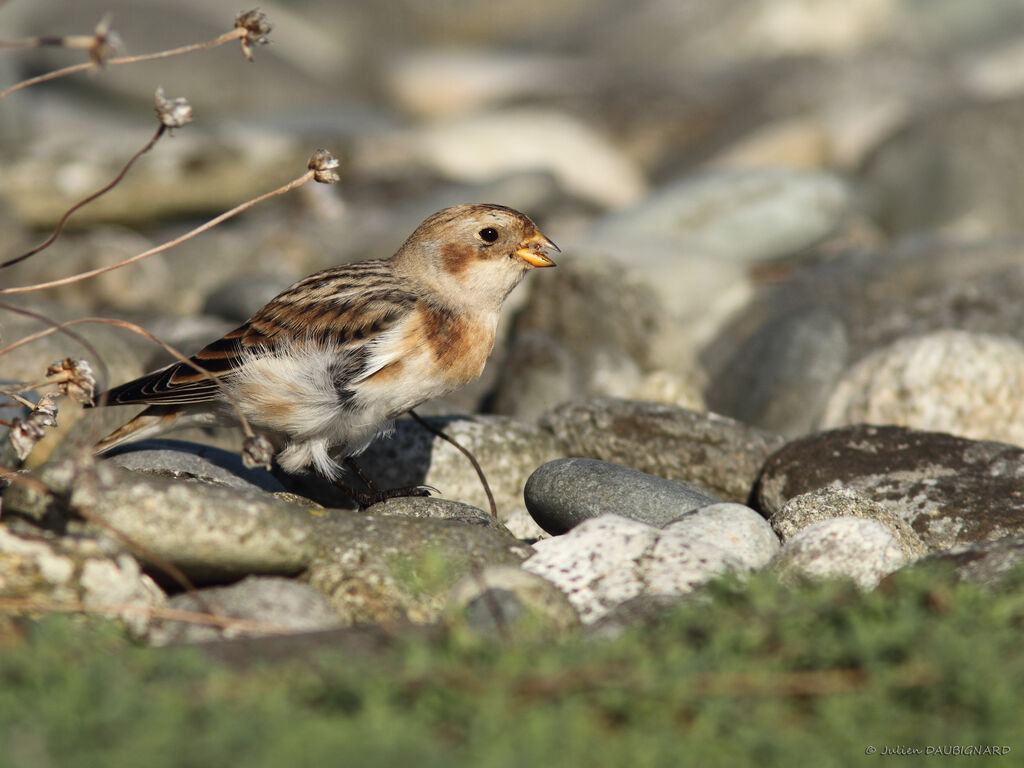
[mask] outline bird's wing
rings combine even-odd
[[[367,345],[407,316],[419,299],[395,277],[388,262],[376,260],[345,265],[314,274],[297,283],[275,298],[243,325],[203,348],[189,359],[211,375],[181,361],[106,391],[97,401],[109,404],[150,404],[181,405],[206,402],[218,399],[221,393],[217,380],[228,377],[249,357],[275,354],[295,342],[315,344],[337,351],[342,363],[347,356],[365,362]],[[353,378],[363,371],[361,365],[343,366]]]

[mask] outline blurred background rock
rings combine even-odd
[[[425,215],[464,200],[500,202],[527,211],[565,252],[559,273],[536,273],[518,290],[486,378],[428,411],[492,410],[532,419],[553,402],[584,394],[646,398],[717,410],[766,429],[795,436],[815,428],[845,369],[907,334],[959,329],[1020,338],[1018,282],[1024,265],[1024,5],[1017,0],[635,0],[297,1],[259,4],[273,25],[270,41],[247,63],[234,45],[149,63],[106,69],[23,90],[0,101],[0,256],[7,259],[41,240],[66,207],[109,180],[155,128],[151,104],[155,87],[192,101],[197,121],[160,142],[107,197],[75,214],[70,231],[50,249],[0,276],[0,285],[17,285],[60,276],[127,256],[302,173],[311,150],[326,146],[343,159],[342,183],[280,197],[189,243],[122,271],[37,297],[81,312],[129,316],[191,350],[261,305],[287,283],[329,264],[392,253]],[[87,33],[107,11],[131,55],[212,39],[229,28],[242,7],[222,0],[78,0],[74,3],[14,0],[0,6],[0,38]],[[84,59],[81,51],[0,50],[2,85]]]

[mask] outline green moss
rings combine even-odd
[[[909,572],[869,595],[837,582],[782,588],[763,575],[746,585],[724,582],[711,585],[711,600],[681,606],[656,627],[636,630],[612,641],[587,640],[504,643],[459,632],[358,658],[329,651],[238,670],[207,660],[196,649],[151,649],[132,646],[110,625],[53,617],[31,624],[26,638],[0,651],[0,766],[44,766],[186,766],[461,765],[483,768],[525,765],[591,766],[772,765],[846,766],[864,758],[866,748],[1006,744],[1019,762],[1019,719],[1024,703],[1024,660],[1020,641],[1024,612],[1024,572],[1017,572],[994,590],[954,582],[946,571]],[[935,764],[924,755],[901,758],[901,765]]]
[[[444,551],[439,548],[427,547],[415,553],[400,552],[390,558],[389,563],[392,574],[400,585],[414,597],[431,596],[442,594],[461,576],[465,569],[449,562]]]

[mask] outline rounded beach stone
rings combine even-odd
[[[788,436],[805,434],[814,428],[848,362],[848,340],[844,322],[829,309],[815,307],[792,311],[771,319],[743,342],[723,369],[713,377],[706,394],[710,409],[759,428]]]
[[[420,497],[408,496],[393,498],[373,505],[365,512],[385,517],[402,517],[406,518],[451,520],[485,527],[505,529],[490,513],[467,504],[438,497]]]
[[[458,442],[475,456],[486,476],[495,500],[499,519],[519,538],[536,538],[544,534],[530,519],[523,503],[523,489],[529,475],[541,464],[562,455],[551,435],[538,427],[503,416],[469,416],[429,417],[425,420]],[[409,419],[397,420],[392,436],[377,439],[358,459],[360,465],[380,488],[391,488],[424,485],[436,488],[443,497],[489,511],[489,501],[478,476],[469,460],[454,446]]]
[[[663,536],[677,536],[691,542],[704,542],[718,547],[737,560],[747,569],[756,570],[766,565],[778,551],[780,547],[779,538],[761,515],[749,507],[735,503],[724,502],[709,505],[687,513],[664,527]]]
[[[562,590],[579,613],[584,625],[597,621],[621,604],[642,595],[683,596],[717,575],[727,572],[743,573],[747,570],[741,562],[724,550],[705,541],[688,541],[683,536],[667,535],[651,525],[613,515],[607,515],[584,522],[565,535],[544,540],[534,545],[536,552],[522,567],[551,581]]]
[[[611,515],[584,522],[566,535],[538,542],[535,546],[536,553],[521,565],[524,569],[548,579],[567,595],[584,623],[596,621],[617,605],[641,594],[644,590],[641,561],[651,552],[658,538],[658,529],[641,522]]]
[[[950,330],[899,340],[865,357],[844,374],[828,402],[822,421],[823,429],[861,423],[898,425],[950,433],[976,439],[984,439],[1024,445],[1024,343],[1009,337]]]
[[[644,522],[657,527],[664,526],[687,512],[718,501],[710,492],[690,483],[674,482],[608,462],[584,458],[565,458],[548,462],[537,469],[527,481],[524,493],[527,508],[534,520],[546,531],[556,535],[564,533],[585,520],[610,514]]]
[[[280,577],[250,576],[232,585],[199,590],[194,594],[186,593],[175,596],[168,601],[168,608],[202,613],[211,608],[221,616],[248,620],[251,626],[233,627],[229,624],[226,628],[166,620],[153,623],[146,639],[156,646],[177,643],[206,642],[240,636],[259,636],[287,630],[298,633],[329,629],[341,626],[340,620],[326,599],[308,584]],[[267,629],[263,630],[252,624],[265,624]]]
[[[544,415],[538,424],[554,434],[562,448],[562,455],[581,456],[612,462],[674,481],[695,482],[724,500],[745,503],[765,459],[784,444],[784,439],[714,413],[699,412],[664,404],[612,398],[595,398],[563,404]]]
[[[877,522],[861,518],[841,517],[814,524],[803,530],[787,542],[773,563],[784,579],[799,575],[815,578],[848,577],[863,589],[873,589],[883,577],[906,565],[906,559],[897,540],[886,527]]]
[[[542,628],[560,636],[579,627],[579,617],[565,595],[547,579],[518,567],[498,565],[486,567],[465,577],[452,588],[445,613],[449,620],[462,620],[470,627],[479,631],[503,633],[507,627],[538,620]]]
[[[318,527],[317,542],[319,552],[303,576],[309,584],[326,597],[345,625],[394,621],[423,624],[437,621],[443,614],[451,588],[463,578],[488,566],[515,565],[533,554],[533,550],[499,527],[494,528],[448,519],[410,518],[333,510],[325,516]]]
[[[114,465],[134,472],[176,479],[188,480],[235,488],[259,489],[274,493],[283,491],[284,487],[270,472],[261,468],[251,468],[245,467],[239,454],[210,446],[177,440],[153,439],[129,444],[105,456]]]
[[[960,580],[975,582],[990,586],[997,585],[1001,579],[1024,563],[1024,535],[1014,535],[992,541],[978,542],[959,546],[940,552],[935,553],[919,560],[913,567],[930,567],[938,564],[951,566]]]
[[[611,235],[634,234],[642,238],[659,238],[678,243],[683,250],[724,259],[752,263],[786,256],[814,244],[835,230],[849,210],[851,195],[848,186],[838,177],[825,173],[785,169],[711,170],[670,184],[628,210],[605,219],[601,229]]]
[[[873,520],[885,526],[898,541],[909,562],[924,555],[927,549],[920,537],[907,522],[882,505],[870,499],[867,495],[852,488],[838,487],[826,487],[791,498],[768,522],[784,543],[807,527],[822,521],[842,517],[854,517]]]

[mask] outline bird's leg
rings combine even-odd
[[[362,468],[350,455],[343,460],[346,466],[353,470],[366,487],[373,493],[380,493],[380,489]]]
[[[373,504],[400,497],[425,497],[438,490],[427,486],[419,485],[388,489],[380,489],[356,461],[351,457],[345,457],[344,462],[359,478],[365,484],[369,491],[368,493],[357,491],[347,484],[339,480],[333,481],[336,486],[356,501],[362,511]]]
[[[361,511],[365,510],[379,501],[376,494],[363,492],[356,489],[346,483],[342,480],[336,478],[331,480],[332,484],[355,501]]]

